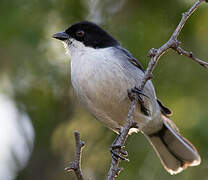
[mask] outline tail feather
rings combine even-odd
[[[169,124],[170,120],[167,121],[167,117],[163,116],[163,126],[161,130],[156,133],[147,136],[148,139],[154,148],[162,163],[165,169],[171,174],[176,174],[184,170],[185,169],[189,166],[195,166],[200,164],[201,160],[201,159],[195,147],[187,140],[179,134],[180,133],[176,131],[176,128],[173,128],[172,124]]]

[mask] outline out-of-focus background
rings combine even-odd
[[[73,158],[74,148],[73,131],[78,130],[81,134],[82,139],[87,143],[83,151],[82,165],[85,176],[90,179],[105,179],[111,159],[109,148],[116,135],[96,121],[85,109],[80,106],[72,88],[70,80],[70,60],[60,42],[51,37],[53,33],[63,30],[73,23],[81,20],[88,19],[100,24],[116,38],[120,41],[123,46],[131,51],[141,62],[146,68],[148,63],[147,53],[149,49],[153,47],[157,48],[167,40],[181,17],[181,13],[193,4],[195,0],[170,0],[166,1],[124,0],[31,0],[15,0],[11,1],[1,0],[0,5],[0,180],[71,180],[75,179],[74,173],[67,173],[63,170]],[[121,166],[125,169],[119,176],[119,180],[129,179],[152,180],[158,179],[183,180],[208,180],[208,71],[186,57],[180,56],[170,50],[160,60],[154,72],[154,83],[158,98],[174,111],[172,118],[179,127],[183,135],[189,139],[198,149],[202,159],[201,166],[190,168],[178,175],[172,177],[163,169],[155,153],[145,138],[140,134],[129,137],[126,147],[129,153],[130,163],[122,162]],[[180,36],[183,47],[194,52],[200,58],[208,61],[208,5],[204,3],[200,7],[189,20],[185,26]]]

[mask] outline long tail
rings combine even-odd
[[[164,116],[162,116],[163,120],[163,128],[159,131],[156,133],[147,136],[148,139],[154,148],[164,167],[171,175],[179,173],[185,169],[189,166],[196,166],[200,164],[201,160],[201,159],[196,149],[190,142],[180,135],[176,129],[177,128],[172,126],[169,119],[168,119]]]

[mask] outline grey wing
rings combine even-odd
[[[125,57],[120,59],[123,59],[125,61],[127,60],[129,62],[140,70],[140,73],[142,77],[144,73],[144,71],[145,71],[143,67],[137,59],[127,50],[120,46],[117,47],[120,55],[120,53]],[[172,113],[170,109],[163,105],[163,103],[158,99],[155,100],[157,101],[155,102],[159,105],[161,113],[166,116],[168,116],[172,115]],[[155,94],[153,85],[151,81],[148,81],[149,90],[153,92],[153,95],[156,99],[156,96]],[[146,108],[140,107],[144,109]]]
[[[124,48],[120,46],[116,47],[126,56],[129,62],[138,68],[142,71],[144,72],[145,71],[143,67],[139,61],[127,50]]]
[[[119,59],[119,62],[123,68],[127,77],[128,77],[128,81],[131,82],[132,86],[132,88],[140,86],[139,85],[144,76],[144,69],[140,63],[132,55],[125,49],[119,46],[119,47],[115,49],[115,54],[117,59]],[[158,105],[156,96],[155,92],[154,87],[151,81],[148,81],[145,86],[143,90],[144,92],[148,97],[149,98],[144,98],[144,104],[141,104],[141,112],[143,112],[143,114],[149,116],[149,111],[150,113],[150,114],[154,114],[159,109],[159,105]]]
[[[120,46],[119,46],[114,49],[115,56],[116,58],[114,59],[119,59],[119,63],[123,68],[123,69],[126,73],[126,75],[131,83],[132,81],[135,82],[130,84],[134,84],[134,87],[132,87],[133,89],[136,85],[138,87],[140,83],[144,76],[144,69],[143,67],[138,60],[131,55],[131,53],[122,47]],[[145,86],[144,89],[145,93],[147,93],[147,96],[150,96],[150,98],[155,98],[156,100],[155,90],[154,92],[154,87],[151,81],[148,81]]]

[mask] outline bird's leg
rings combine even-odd
[[[112,144],[110,148],[110,151],[112,155],[112,158],[117,161],[119,160],[117,159],[126,160],[124,161],[129,161],[129,159],[128,159],[123,156],[128,156],[128,155],[127,151],[123,150],[124,146],[119,145],[117,141],[118,141],[118,137],[120,136],[120,132],[119,134],[116,138]]]
[[[143,91],[144,90],[141,90],[135,86],[134,88],[130,89],[128,89],[127,93],[128,91],[128,96],[132,102],[133,98],[135,98],[134,94],[135,95],[137,95],[138,100],[143,103],[144,102],[142,98],[142,96],[149,98]]]
[[[149,98],[143,91],[136,87],[135,87],[130,90],[126,91],[128,92],[128,95],[131,101],[135,98],[137,98],[139,103],[140,103],[141,109],[141,110],[145,115],[149,115],[149,111],[144,105],[144,101],[142,97],[143,96]],[[118,140],[119,134],[111,146],[110,151],[114,160],[118,161],[118,159],[125,160],[125,161],[129,161],[130,160],[126,158],[123,156],[128,156],[128,155],[127,151],[123,150],[124,146],[122,146],[117,142]],[[135,121],[132,126],[131,128],[136,128],[138,129],[137,123]]]

